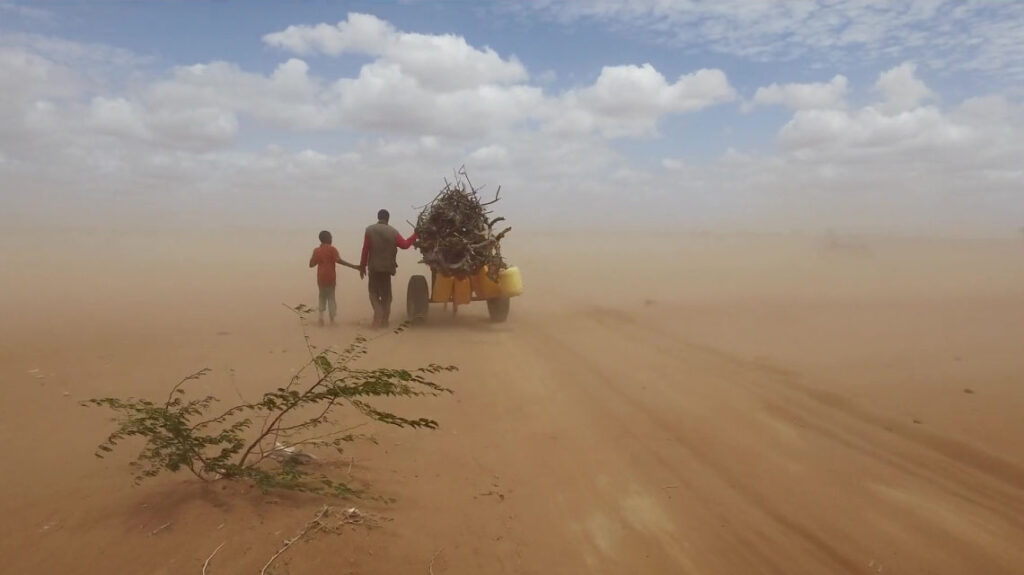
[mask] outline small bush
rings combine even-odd
[[[220,401],[212,395],[193,399],[188,397],[188,384],[208,375],[209,369],[200,370],[177,383],[162,402],[136,398],[98,398],[84,401],[82,405],[104,407],[115,411],[116,430],[97,448],[97,458],[111,452],[124,440],[138,436],[146,442],[133,463],[136,483],[164,472],[187,470],[202,480],[250,480],[264,490],[276,488],[348,496],[361,495],[360,491],[320,473],[310,472],[294,449],[331,447],[342,453],[344,444],[359,440],[373,441],[372,436],[353,433],[362,423],[340,427],[334,415],[346,405],[371,421],[417,429],[436,429],[438,422],[425,418],[411,419],[375,408],[367,401],[375,397],[417,397],[451,392],[427,378],[441,373],[457,371],[455,367],[432,364],[413,370],[384,368],[360,369],[352,365],[366,354],[367,339],[358,335],[350,346],[339,352],[328,349],[317,351],[305,337],[310,359],[285,386],[264,393],[258,401],[240,403],[217,413],[213,408]],[[291,309],[298,314],[305,335],[305,315],[313,310],[301,305]]]

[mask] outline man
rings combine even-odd
[[[397,248],[407,249],[415,243],[417,237],[415,232],[407,239],[403,238],[396,229],[389,225],[389,211],[382,209],[377,214],[378,222],[366,228],[360,266],[360,278],[369,274],[368,286],[370,299],[374,314],[372,328],[383,328],[388,326],[392,299],[392,287],[391,280],[397,270]]]

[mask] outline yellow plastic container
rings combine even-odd
[[[465,278],[463,279],[455,279],[452,288],[452,301],[457,305],[462,305],[469,304],[472,300],[472,288],[470,278]]]
[[[500,285],[489,278],[487,274],[487,267],[485,266],[477,275],[472,278],[473,290],[480,299],[489,299],[502,296]]]
[[[513,266],[499,272],[498,281],[502,297],[514,297],[523,294],[523,288],[521,276],[517,267]]]
[[[440,274],[437,274],[435,278],[432,293],[432,301],[436,303],[441,303],[450,301],[452,295],[454,283],[454,278]]]

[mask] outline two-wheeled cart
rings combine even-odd
[[[495,282],[490,278],[485,267],[475,275],[463,277],[448,276],[431,267],[429,283],[425,275],[415,275],[410,278],[407,291],[407,316],[411,322],[421,322],[427,319],[430,304],[443,304],[446,309],[450,303],[454,315],[460,307],[476,301],[486,301],[490,319],[494,322],[504,322],[508,318],[511,299],[522,294],[522,282],[518,268],[513,266],[500,271]]]

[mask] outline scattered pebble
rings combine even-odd
[[[973,389],[970,388],[966,388],[962,391],[966,394],[973,394],[975,393]]]
[[[913,418],[913,423],[916,424],[922,424],[923,422],[919,419],[915,418],[914,420]]]

